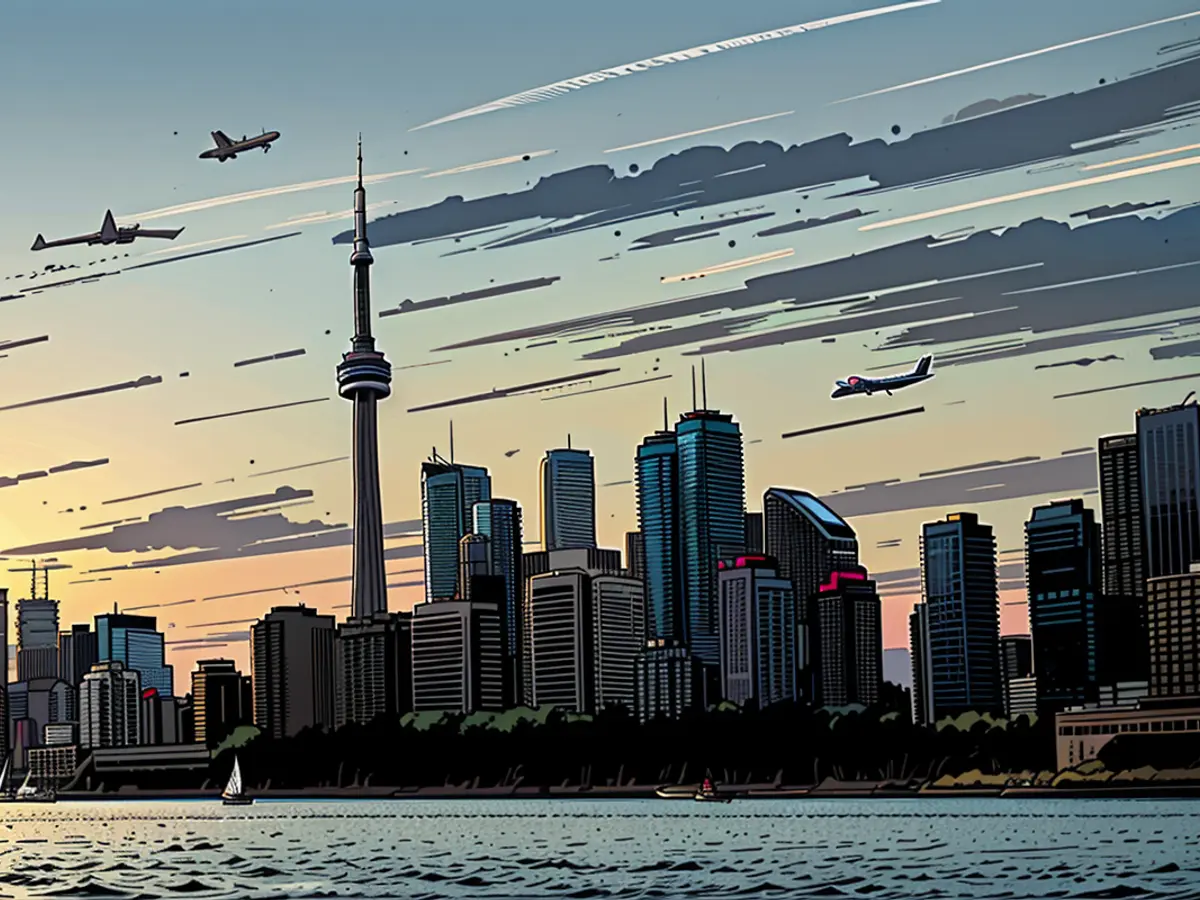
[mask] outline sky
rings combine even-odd
[[[1018,551],[1031,506],[1078,495],[1095,507],[1097,437],[1132,429],[1135,408],[1176,403],[1200,383],[1196,237],[1200,230],[1200,12],[1177,0],[942,0],[886,11],[883,0],[566,4],[548,2],[397,4],[365,0],[343,10],[316,3],[12,2],[0,13],[0,69],[6,117],[25,137],[0,143],[0,364],[3,368],[0,548],[11,570],[48,558],[63,628],[116,606],[158,617],[181,691],[196,660],[224,656],[248,664],[247,628],[272,606],[301,602],[344,617],[349,602],[351,405],[336,396],[334,371],[352,330],[349,222],[356,136],[362,133],[371,224],[375,337],[395,368],[394,394],[380,406],[380,447],[391,609],[421,600],[419,463],[454,430],[456,460],[490,468],[494,493],[523,503],[528,541],[538,540],[537,469],[543,451],[568,441],[596,455],[598,540],[617,548],[637,522],[631,463],[640,438],[691,407],[691,369],[704,359],[709,405],[733,414],[745,433],[748,508],[772,485],[812,490],[849,519],[883,595],[885,647],[901,647],[918,583],[920,525],[965,508],[995,527],[999,551]],[[121,225],[186,229],[175,240],[29,250],[38,232],[50,240],[96,231],[107,208]],[[934,353],[934,379],[894,395],[830,399],[835,379],[907,370],[924,353]],[[1020,552],[1000,553],[1002,630],[1028,631]],[[278,129],[277,144],[224,163],[197,159],[218,128],[235,138]],[[485,104],[605,69],[534,102]],[[921,412],[785,438],[789,433],[919,408]],[[10,601],[28,595],[28,574],[7,571]],[[613,68],[708,44],[709,50],[630,69]],[[439,404],[496,390],[477,403]]]

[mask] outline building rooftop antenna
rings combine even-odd
[[[691,370],[692,392],[692,401],[693,411],[696,411],[697,405],[696,380],[696,375],[695,366],[692,364]]]
[[[703,358],[701,360],[701,380],[702,402],[702,409],[708,410],[706,384],[706,377],[705,362]]]
[[[665,432],[669,430],[668,412],[668,399],[665,395],[663,398],[663,431]]]
[[[568,431],[567,436],[567,450],[571,449],[571,435]]]
[[[449,460],[452,466],[454,462],[454,437],[453,420],[449,419]]]

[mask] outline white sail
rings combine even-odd
[[[242,776],[241,778],[240,768],[237,757],[235,755],[233,767],[230,778],[224,791],[222,796],[226,798],[237,798],[243,796]]]
[[[26,775],[23,783],[15,795],[19,798],[26,796],[30,794],[36,793],[36,789],[30,786],[32,771],[30,770]]]
[[[7,785],[9,776],[10,758],[5,760],[3,768],[0,771],[0,795],[4,794],[7,789]]]

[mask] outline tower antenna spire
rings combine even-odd
[[[567,436],[567,449],[571,449],[571,435],[568,431]]]
[[[449,419],[449,448],[450,462],[453,466],[455,456],[454,451],[454,437],[453,420]]]
[[[668,417],[668,400],[665,395],[663,398],[663,431],[665,432],[669,430]]]
[[[357,186],[359,189],[363,188],[362,163],[362,146],[361,131],[358,135],[357,148]]]
[[[697,407],[696,380],[696,373],[695,366],[692,365],[691,370],[692,400],[693,411],[696,411]]]
[[[705,362],[703,358],[701,360],[701,379],[702,401],[702,409],[708,410],[706,385]]]

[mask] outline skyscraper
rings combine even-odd
[[[679,643],[683,637],[682,574],[678,510],[679,496],[677,444],[675,435],[664,428],[664,430],[648,436],[636,450],[635,473],[639,529],[644,557],[644,576],[648,611],[649,637],[654,640]]]
[[[361,139],[357,157],[358,182],[354,195],[355,236],[350,262],[354,271],[354,311],[355,331],[351,348],[337,368],[339,394],[354,403],[353,463],[354,495],[353,557],[351,617],[368,618],[388,610],[383,545],[383,519],[380,493],[377,421],[377,403],[390,395],[391,367],[383,354],[376,349],[371,330],[370,267],[373,262],[367,235],[366,196],[362,178]]]
[[[1195,562],[1187,573],[1149,579],[1147,586],[1150,668],[1149,693],[1152,698],[1193,698],[1200,701],[1200,562]]]
[[[921,552],[924,604],[928,618],[927,642],[930,667],[926,673],[930,700],[931,721],[969,711],[1000,713],[1003,707],[999,667],[999,616],[995,540],[991,527],[980,523],[976,514],[963,512],[949,515],[945,520],[923,525]]]
[[[86,748],[99,748],[133,746],[139,743],[141,690],[138,673],[125,667],[119,659],[98,662],[84,678],[80,688],[80,743]]]
[[[73,625],[70,631],[64,631],[59,634],[59,678],[72,686],[77,688],[99,658],[97,634],[85,623]]]
[[[640,580],[644,580],[645,574],[645,547],[641,531],[626,532],[624,566],[631,576]]]
[[[1103,568],[1101,589],[1107,597],[1142,598],[1145,594],[1145,534],[1142,521],[1142,497],[1137,434],[1125,434],[1100,438],[1098,451],[1102,529]]]
[[[1006,635],[1001,638],[1001,676],[1003,685],[1004,713],[1010,719],[1022,714],[1036,714],[1038,705],[1037,684],[1033,668],[1033,647],[1031,635]]]
[[[870,706],[879,701],[882,679],[882,641],[880,600],[864,568],[856,566],[852,569],[835,571],[808,601],[814,681],[814,705],[837,707],[855,704]]]
[[[761,554],[719,562],[719,568],[722,699],[741,705],[752,703],[760,707],[796,699],[796,606],[792,582],[778,574],[775,561]]]
[[[414,711],[442,711],[464,713],[504,708],[504,676],[500,609],[497,603],[462,600],[443,600],[415,605],[412,616],[411,701]]]
[[[1039,713],[1048,714],[1097,699],[1098,660],[1097,609],[1101,574],[1100,531],[1093,514],[1078,498],[1035,507],[1025,527],[1027,588]]]
[[[1137,444],[1146,558],[1145,577],[1150,578],[1188,573],[1191,562],[1200,561],[1200,406],[1193,402],[1163,409],[1138,409],[1137,414]]]
[[[251,642],[255,724],[268,736],[278,739],[293,736],[303,729],[316,727],[332,730],[336,723],[335,688],[339,673],[336,665],[334,616],[318,615],[315,609],[303,606],[275,607],[252,627]]]
[[[195,737],[195,741],[211,747],[217,746],[240,725],[251,723],[253,713],[251,680],[243,676],[232,660],[222,659],[198,660],[196,669],[191,673]]]
[[[9,660],[8,639],[9,617],[7,594],[8,588],[0,588],[0,752],[7,760],[10,750],[8,741],[9,733],[9,712],[7,688],[9,680]]]
[[[502,611],[503,647],[505,662],[505,682],[511,694],[504,699],[507,707],[519,702],[520,663],[524,580],[522,572],[522,557],[523,537],[521,508],[514,500],[493,498],[475,503],[473,509],[473,531],[488,538],[491,558],[491,573],[504,580],[504,599]]]
[[[568,448],[549,450],[541,461],[540,483],[541,542],[544,550],[596,547],[594,460],[588,450],[571,449],[568,438]]]
[[[44,598],[19,599],[16,606],[18,625],[17,681],[27,681],[40,678],[57,678],[58,671],[57,648],[58,624],[58,601]]]
[[[916,605],[909,617],[910,654],[913,680],[912,693],[912,722],[917,725],[930,725],[935,722],[931,681],[932,673],[932,661],[930,651],[928,606],[922,601]]]
[[[717,566],[720,559],[743,554],[745,541],[745,487],[742,439],[740,428],[730,415],[704,409],[683,414],[675,427],[678,452],[679,522],[683,586],[685,640],[690,650],[713,673],[708,676],[714,688],[719,680],[720,650]]]
[[[423,464],[421,472],[423,535],[426,601],[453,599],[459,592],[459,543],[472,527],[474,505],[491,499],[490,476],[485,468],[455,464],[435,454]]]
[[[811,702],[814,693],[810,628],[808,621],[810,600],[835,571],[853,571],[858,565],[858,545],[855,532],[838,514],[809,492],[786,488],[770,488],[763,495],[763,524],[765,553],[778,561],[780,575],[792,581],[798,609],[797,618],[796,660],[800,675],[797,688],[800,697]]]
[[[745,512],[745,551],[749,554],[764,554],[764,517],[762,512]]]
[[[127,669],[138,671],[142,689],[155,688],[163,698],[173,696],[173,667],[165,663],[164,635],[157,631],[155,617],[114,613],[95,616],[97,655],[99,661],[121,661]]]
[[[412,709],[411,651],[412,612],[377,613],[371,618],[349,619],[338,627],[338,651],[342,686],[338,722],[367,724],[379,715],[391,716],[401,715]]]

